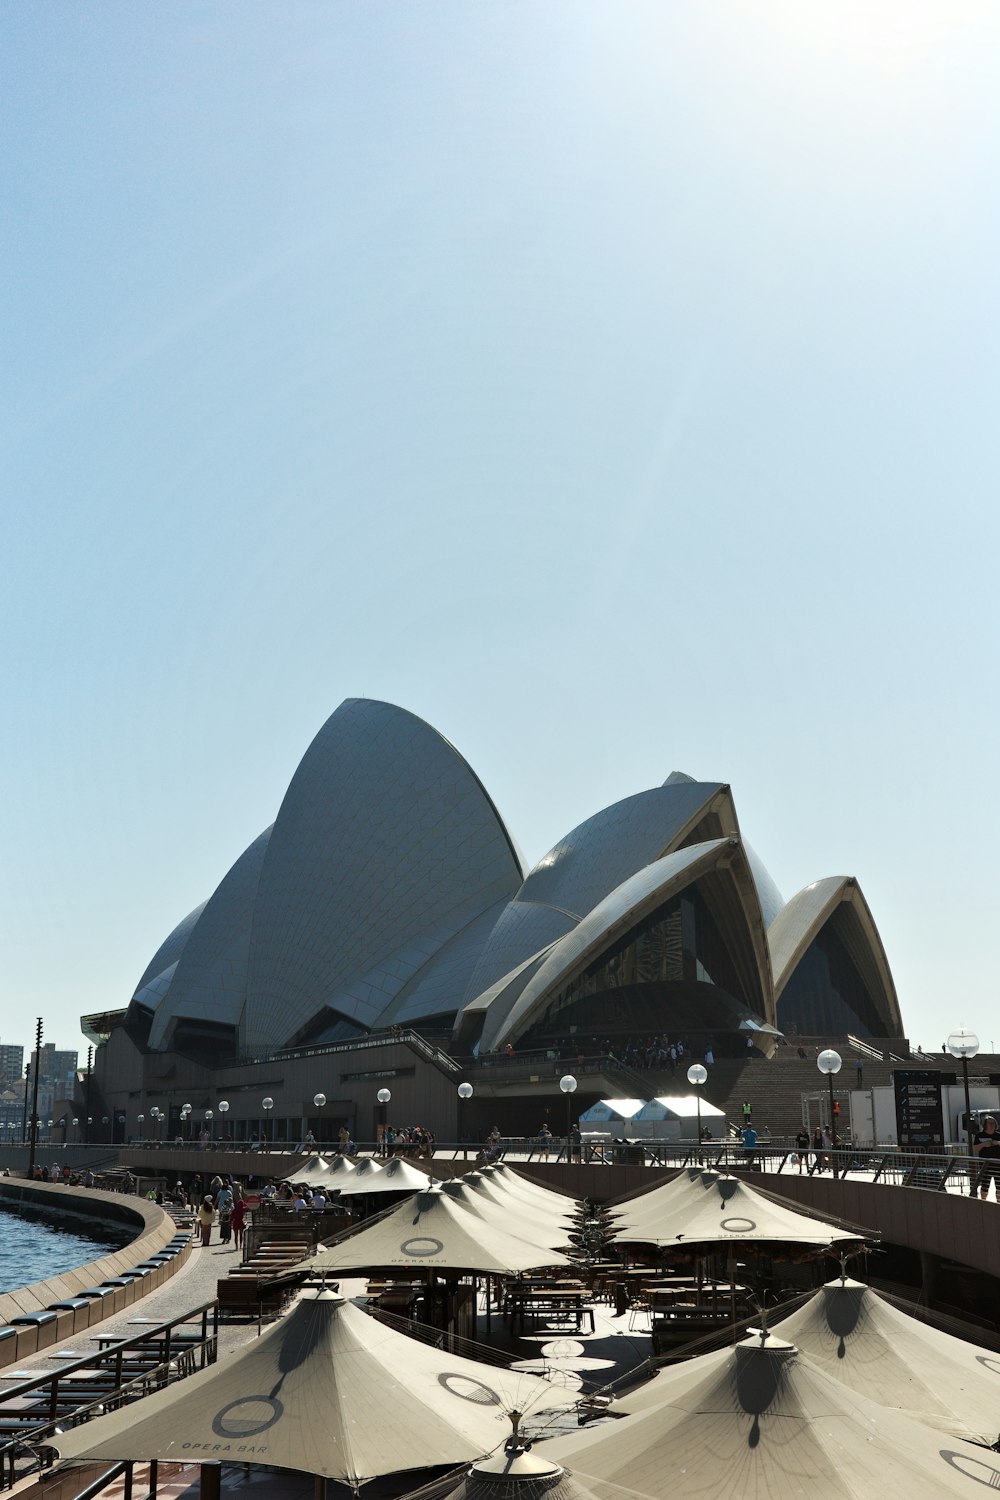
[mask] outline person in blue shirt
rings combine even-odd
[[[751,1170],[755,1169],[755,1156],[758,1139],[757,1133],[749,1123],[742,1129],[742,1144]]]

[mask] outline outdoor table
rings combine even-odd
[[[519,1328],[523,1331],[526,1318],[549,1315],[553,1317],[570,1316],[574,1317],[576,1329],[580,1331],[585,1315],[589,1320],[591,1332],[595,1330],[593,1309],[585,1305],[588,1293],[583,1289],[531,1287],[522,1287],[511,1288],[505,1307],[505,1316],[509,1316],[512,1334]]]

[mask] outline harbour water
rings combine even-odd
[[[127,1242],[135,1231],[106,1222],[77,1215],[39,1213],[34,1206],[22,1209],[19,1203],[0,1202],[0,1294],[30,1283],[48,1278],[110,1253]]]

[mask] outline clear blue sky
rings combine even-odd
[[[857,874],[880,925],[911,1037],[929,1047],[961,1023],[1000,1043],[996,972],[998,399],[1000,11],[994,2],[765,0],[743,3],[431,0],[8,4],[1,9],[2,313],[3,965],[0,1039],[27,1042],[37,1013],[59,1045],[77,1045],[80,1013],[126,1003],[155,945],[270,820],[312,734],[346,695],[382,696],[427,717],[468,756],[531,860],[595,809],[679,770],[732,783],[742,826],[786,895],[824,874]]]

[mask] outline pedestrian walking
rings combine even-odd
[[[809,1164],[810,1136],[808,1131],[803,1125],[796,1136],[796,1146],[798,1158],[798,1169],[800,1176]]]
[[[212,1227],[216,1220],[216,1214],[212,1196],[205,1196],[202,1200],[198,1210],[197,1217],[201,1232],[201,1246],[207,1248],[210,1244]]]

